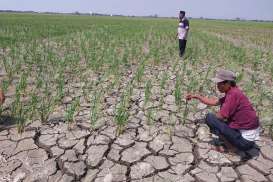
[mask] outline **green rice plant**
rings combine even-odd
[[[273,121],[271,125],[270,123],[269,130],[269,135],[272,141],[273,139]]]
[[[124,128],[127,122],[129,117],[129,113],[125,104],[126,103],[120,103],[120,105],[116,108],[115,121],[117,125],[117,130],[116,132],[117,136],[118,136],[124,132]]]
[[[254,57],[252,69],[255,71],[259,71],[260,65],[261,65],[262,53],[260,51],[256,50],[255,49],[254,55],[255,53],[255,57]]]
[[[160,82],[160,86],[161,90],[164,90],[165,88],[166,83],[168,79],[168,76],[166,72],[164,72],[162,78]]]
[[[7,74],[8,78],[8,83],[11,83],[12,79],[13,81],[13,76],[16,71],[15,70],[15,66],[14,68],[13,63],[11,59],[9,58],[11,57],[9,57],[5,55],[4,57],[3,55],[3,60],[2,58],[3,62],[4,68]]]
[[[185,125],[187,117],[189,112],[188,107],[188,102],[186,99],[185,106],[182,117],[182,124]]]
[[[144,74],[145,64],[145,63],[146,62],[142,61],[138,68],[136,73],[135,78],[138,83],[140,83]]]
[[[24,93],[27,86],[27,74],[25,73],[23,73],[20,78],[20,80],[18,86],[17,84],[18,88],[17,87],[18,91],[20,91],[19,95],[20,94],[23,94]]]
[[[38,96],[35,94],[34,93],[30,94],[31,96],[30,103],[29,101],[27,108],[26,106],[27,110],[27,116],[28,120],[32,121],[34,117],[35,118],[37,114],[37,108],[36,110],[38,103]]]
[[[42,123],[46,123],[48,119],[50,114],[53,110],[53,100],[54,99],[50,98],[49,94],[44,97],[40,98],[39,101],[38,108],[37,108],[40,119]],[[46,99],[49,98],[49,100]]]
[[[155,66],[156,65],[158,65],[160,61],[160,55],[159,50],[156,46],[154,49],[152,49],[153,58]]]
[[[184,80],[185,80],[185,75],[187,72],[187,65],[188,63],[187,62],[183,62],[182,66],[181,64],[180,67],[181,72],[182,71],[181,77],[181,81]]]
[[[25,118],[25,113],[23,109],[24,109],[23,105],[21,101],[21,96],[18,84],[16,88],[15,100],[13,102],[11,106],[11,114],[14,118],[16,120],[16,124],[17,130],[19,134],[23,133],[25,126],[26,119]]]
[[[238,83],[242,81],[244,77],[244,69],[243,67],[241,71],[236,77],[236,82]]]
[[[201,85],[200,83],[199,92],[202,93],[205,86],[208,85],[208,77],[212,67],[213,66],[209,65],[206,72],[205,77],[204,76],[203,80]]]
[[[151,80],[148,80],[145,85],[145,89],[144,94],[145,98],[144,99],[144,104],[146,105],[150,98],[151,94],[151,89],[152,87]]]
[[[1,86],[1,88],[4,93],[8,90],[9,84],[10,84],[8,80],[3,80]]]
[[[186,89],[187,93],[190,93],[194,91],[195,89],[196,91],[199,85],[198,80],[194,79],[190,79],[190,83],[188,84]]]
[[[264,108],[263,100],[264,102],[264,100],[267,96],[266,90],[264,90],[262,83],[262,81],[260,81],[260,83],[258,87],[258,92],[256,93],[259,93],[257,99],[257,105],[256,110],[257,108],[257,113],[258,117],[261,117],[262,112]]]
[[[191,79],[189,84],[188,84],[186,89],[187,93],[190,93],[194,91],[192,90],[195,90],[198,86],[198,81],[193,79]],[[188,107],[188,102],[186,99],[184,109],[182,117],[182,124],[184,125],[186,122],[186,120],[188,116],[189,112]]]
[[[90,115],[90,123],[92,128],[94,128],[99,117],[99,107],[100,109],[99,103],[100,105],[101,92],[95,92],[93,98],[91,102]]]
[[[7,90],[9,85],[9,83],[7,80],[3,80],[1,86],[3,87],[1,89],[4,94]],[[2,105],[0,105],[0,122],[2,118],[1,117],[4,112],[4,109]]]
[[[268,127],[268,130],[270,138],[273,140],[273,118],[272,120],[273,116],[273,102],[268,102],[268,103],[263,105],[263,106],[264,109],[268,109],[269,115],[266,116],[271,119],[268,120],[270,121],[264,122],[261,124],[265,127]],[[264,100],[271,101],[273,100],[273,91],[271,90],[266,90],[268,91],[264,91]],[[259,117],[262,118],[262,116]]]
[[[175,97],[175,102],[179,109],[181,106],[182,97],[181,88],[181,83],[180,76],[177,72],[176,78],[175,89],[174,93]]]
[[[154,112],[150,107],[147,111],[147,125],[149,125],[149,126],[153,124],[154,120],[153,121],[154,116]]]
[[[116,106],[115,113],[115,121],[117,125],[117,130],[116,132],[117,136],[118,136],[124,132],[125,125],[127,124],[129,116],[129,112],[128,110],[130,99],[133,90],[133,86],[134,85],[130,84],[124,94],[122,95],[120,103]]]
[[[164,100],[164,91],[166,83],[168,79],[168,76],[166,72],[164,72],[163,76],[160,82],[160,107],[162,108]]]
[[[18,108],[18,110],[16,114],[17,115],[16,119],[16,123],[17,131],[19,134],[22,134],[24,131],[26,123],[26,119],[24,117],[24,112],[23,108],[22,103],[19,103]]]
[[[129,65],[128,59],[129,57],[129,53],[128,48],[125,48],[122,58],[121,62],[127,66]]]
[[[84,98],[86,102],[89,102],[91,99],[89,95],[91,92],[94,85],[94,81],[89,81],[86,79],[84,79],[84,84],[82,88]]]
[[[179,67],[179,61],[181,60],[178,59],[177,58],[172,66],[172,72],[176,72],[177,70],[178,65]]]
[[[11,107],[11,113],[14,118],[15,118],[16,122],[17,129],[18,133],[22,133],[24,130],[25,125],[27,120],[26,116],[28,113],[25,106],[24,105],[21,100],[21,96],[24,94],[27,84],[26,79],[27,81],[27,75],[24,73],[23,73],[17,85],[16,86],[15,100],[12,102]]]
[[[65,116],[65,120],[68,124],[68,128],[71,129],[71,125],[75,122],[75,116],[77,113],[79,109],[80,105],[80,100],[79,98],[75,98],[77,99],[73,100],[71,104],[66,111]]]
[[[65,79],[63,74],[60,74],[59,78],[55,81],[57,82],[56,85],[57,83],[56,90],[57,88],[57,93],[55,97],[55,99],[57,103],[61,103],[61,102],[65,95],[64,87],[65,85]]]
[[[50,114],[53,110],[56,104],[56,101],[54,97],[50,91],[49,85],[50,84],[42,80],[40,80],[40,81],[38,84],[39,87],[41,87],[41,93],[39,93],[37,108],[37,111],[40,119],[42,123],[48,122],[47,121]]]

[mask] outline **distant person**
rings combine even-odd
[[[208,113],[205,120],[211,131],[213,133],[223,140],[225,146],[216,146],[214,149],[220,152],[225,152],[227,151],[236,152],[238,149],[242,151],[246,151],[250,149],[255,145],[254,141],[259,139],[259,121],[255,111],[252,105],[247,97],[236,85],[235,79],[235,75],[232,71],[220,69],[216,74],[216,77],[212,79],[217,85],[218,90],[222,93],[225,93],[225,96],[219,99],[215,98],[209,98],[199,95],[188,94],[186,97],[187,100],[196,99],[207,105],[211,106],[215,106],[220,105],[220,110],[216,114]]]
[[[179,55],[181,58],[184,54],[186,46],[187,41],[187,37],[189,29],[189,22],[187,18],[185,16],[185,11],[180,11],[179,14],[179,23],[177,31],[177,37],[179,40]]]
[[[5,97],[3,92],[0,88],[0,105],[2,105],[4,103],[5,99]]]

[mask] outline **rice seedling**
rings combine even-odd
[[[79,98],[77,98],[73,100],[71,104],[66,111],[65,116],[65,120],[68,124],[68,128],[71,129],[72,127],[72,125],[75,121],[75,117],[78,111],[80,106],[80,102]]]
[[[189,113],[188,105],[188,101],[186,99],[185,104],[185,106],[182,117],[182,124],[185,125],[187,117]]]
[[[241,72],[237,74],[239,75],[236,76],[236,82],[238,83],[242,81],[244,77],[244,68],[242,68]]]
[[[29,95],[31,95],[31,98],[29,102],[26,111],[27,109],[27,117],[29,121],[32,121],[35,117],[36,119],[37,112],[36,107],[37,109],[38,100],[38,96],[33,93]]]
[[[166,72],[165,71],[160,82],[160,104],[161,110],[163,105],[164,99],[163,101],[164,97],[164,91],[166,83],[168,79],[168,76]]]
[[[94,85],[94,81],[92,80],[93,81],[89,81],[86,79],[85,78],[83,82],[84,84],[82,88],[84,98],[87,103],[90,102],[91,98],[90,99],[90,94],[92,91],[92,89]]]
[[[119,106],[117,106],[116,111],[115,117],[115,121],[117,125],[117,129],[116,133],[118,137],[120,135],[124,132],[124,128],[127,122],[129,117],[129,113],[127,109],[126,104],[121,102]]]
[[[21,134],[24,130],[26,122],[24,110],[23,103],[21,101],[21,96],[20,92],[21,92],[20,88],[17,84],[16,90],[15,99],[11,106],[11,113],[14,118],[16,121],[16,125],[18,133]]]
[[[15,71],[15,66],[14,68],[13,63],[11,59],[11,58],[6,55],[2,57],[4,58],[2,59],[3,61],[4,68],[7,74],[8,78],[8,83],[12,83],[10,82],[14,79],[13,78]]]
[[[144,94],[145,98],[144,99],[144,104],[146,105],[150,98],[151,94],[151,89],[152,87],[151,80],[148,80],[145,85],[145,89]]]
[[[181,86],[181,82],[180,78],[181,79],[179,74],[177,74],[176,77],[175,89],[174,93],[175,97],[175,102],[179,109],[181,107],[182,99]]]
[[[64,91],[65,81],[64,74],[62,73],[60,73],[59,78],[55,81],[57,82],[56,85],[57,85],[56,87],[57,93],[55,97],[55,101],[58,103],[60,103],[64,97],[65,95],[65,89]]]
[[[149,126],[153,124],[154,120],[153,121],[154,116],[154,112],[150,107],[147,111],[147,125],[149,125]]]
[[[122,95],[120,103],[116,106],[115,111],[115,119],[114,117],[117,126],[117,130],[116,132],[117,136],[118,136],[124,132],[125,126],[127,124],[129,116],[129,112],[128,110],[130,99],[133,89],[132,85],[130,84],[124,94]]]
[[[27,86],[27,74],[25,73],[23,73],[20,78],[19,84],[17,86],[18,92],[21,92],[18,94],[23,94],[24,93]]]
[[[97,121],[99,117],[99,107],[100,109],[99,103],[100,105],[101,92],[95,92],[92,100],[91,101],[90,116],[90,123],[92,128],[94,129]]]
[[[203,92],[204,87],[207,85],[208,85],[208,77],[212,67],[213,66],[209,65],[206,72],[205,77],[204,76],[202,84],[200,84],[199,89],[200,94],[202,92]]]
[[[37,84],[37,87],[41,89],[41,93],[38,94],[40,95],[38,98],[37,111],[40,119],[42,123],[46,123],[51,112],[54,110],[56,104],[55,100],[56,101],[54,97],[50,91],[49,83],[45,82],[47,81],[39,80]]]
[[[135,81],[136,79],[137,83],[140,83],[142,78],[144,74],[145,65],[145,61],[142,61],[138,68],[135,76]]]

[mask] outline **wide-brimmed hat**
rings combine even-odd
[[[225,81],[235,81],[236,77],[235,73],[229,70],[220,69],[216,72],[216,76],[210,80],[214,81],[213,82],[217,83]]]

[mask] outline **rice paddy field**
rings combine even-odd
[[[1,131],[12,125],[16,125],[16,131],[22,135],[26,132],[25,128],[38,122],[40,127],[51,127],[60,122],[68,126],[69,131],[79,127],[84,127],[91,133],[103,133],[109,130],[116,136],[120,137],[133,130],[136,136],[146,132],[150,134],[156,130],[172,137],[177,126],[190,128],[195,121],[203,118],[207,112],[217,111],[218,108],[207,107],[195,101],[187,102],[184,97],[188,93],[199,93],[204,95],[221,97],[214,84],[210,79],[218,68],[232,69],[237,75],[237,83],[251,100],[259,116],[262,127],[262,135],[273,137],[273,24],[266,22],[205,20],[190,19],[190,29],[185,56],[181,59],[178,53],[178,42],[176,38],[177,20],[164,18],[110,17],[30,14],[4,14],[0,15],[0,85],[6,96],[5,104],[0,106],[1,124]],[[132,164],[123,163],[128,168],[125,177],[128,182],[139,178],[134,178]],[[37,132],[34,137],[34,143],[41,146],[43,132]],[[88,169],[82,174],[71,175],[77,180],[83,180],[82,176],[87,176]],[[144,178],[148,178],[165,170],[165,168],[157,170]],[[62,169],[67,167],[65,163],[59,165],[58,169]],[[97,168],[105,164],[99,163],[90,167]],[[108,149],[101,153],[107,154],[113,149]],[[113,137],[113,141],[108,146],[114,144],[117,138]],[[148,155],[140,159],[145,160]]]

